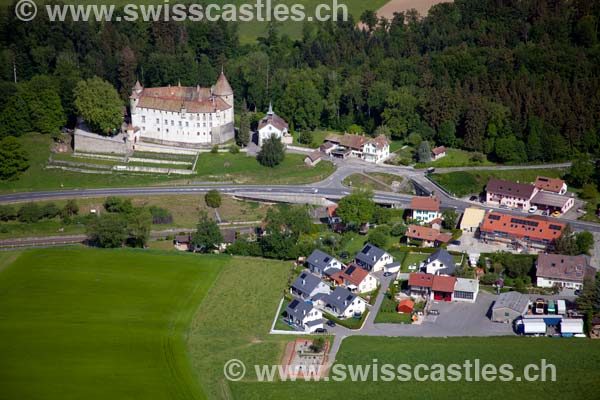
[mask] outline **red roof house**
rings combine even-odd
[[[400,313],[412,313],[414,308],[414,302],[408,298],[403,300],[398,304],[397,311]]]

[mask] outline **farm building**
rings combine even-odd
[[[518,292],[513,291],[500,294],[492,307],[492,321],[499,322],[509,323],[513,321],[517,318],[527,313],[529,302],[529,297]]]

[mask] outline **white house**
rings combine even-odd
[[[343,263],[334,257],[327,254],[316,248],[309,256],[306,261],[308,268],[315,274],[319,276],[331,275],[333,273],[337,272],[341,272],[343,267]]]
[[[388,253],[381,249],[371,244],[367,243],[355,257],[354,262],[360,267],[370,272],[382,271],[386,265],[391,263],[394,261],[392,256]]]
[[[290,293],[294,295],[303,299],[307,299],[311,298],[317,294],[328,294],[332,291],[329,285],[328,285],[316,276],[307,272],[302,272],[295,280],[290,287]]]
[[[429,274],[438,275],[452,275],[456,268],[455,266],[454,257],[444,249],[439,248],[439,250],[427,257],[424,261],[421,266],[421,270]]]
[[[293,299],[283,312],[283,321],[296,329],[311,333],[320,328],[323,328],[323,315],[322,311],[298,299]]]
[[[174,86],[151,88],[145,88],[137,81],[130,97],[131,129],[127,130],[137,131],[142,139],[165,144],[212,145],[223,143],[234,137],[234,94],[225,76],[222,71],[215,85],[209,88],[203,88],[199,86],[185,87],[180,85]]]
[[[380,163],[389,157],[390,153],[390,141],[384,134],[374,138],[370,138],[365,136],[345,133],[344,135],[331,134],[326,137],[324,145],[320,149],[327,154],[331,154],[334,157],[344,159],[348,157],[355,157],[369,162]]]
[[[412,212],[412,219],[418,221],[422,223],[429,223],[436,219],[441,218],[442,215],[440,211],[440,200],[437,198],[432,196],[430,197],[412,197],[410,208]]]
[[[348,289],[344,287],[338,287],[328,295],[324,295],[318,296],[318,300],[315,301],[317,306],[321,307],[323,311],[331,314],[338,318],[350,318],[356,315],[362,315],[366,309],[366,301],[352,292]]]
[[[259,121],[258,128],[258,145],[262,146],[265,141],[270,138],[273,137],[279,138],[285,144],[292,144],[292,137],[287,130],[289,126],[287,122],[273,112],[272,104],[270,104],[269,109],[266,116]]]
[[[359,293],[366,293],[374,291],[378,285],[378,279],[371,273],[359,267],[352,262],[348,267],[339,274],[339,278],[342,280],[344,285],[352,291]]]
[[[433,161],[437,160],[446,156],[446,149],[444,146],[440,146],[431,150],[431,157],[432,161]]]

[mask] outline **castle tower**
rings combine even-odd
[[[130,111],[132,115],[135,113],[137,105],[139,101],[139,98],[143,90],[143,86],[140,83],[138,79],[132,89],[132,93],[130,96]]]
[[[222,70],[215,85],[213,88],[213,94],[221,98],[228,104],[233,107],[234,105],[234,100],[233,91],[226,77],[225,76]]]

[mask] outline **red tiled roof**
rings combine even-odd
[[[338,207],[338,205],[332,205],[327,207],[327,213],[329,217],[331,217],[336,216],[336,212]]]
[[[436,275],[433,279],[432,291],[451,293],[454,291],[454,287],[456,282],[456,278],[448,276]]]
[[[436,211],[440,211],[440,200],[435,197],[412,197],[410,208],[413,210]]]
[[[485,217],[480,229],[482,232],[493,233],[502,233],[517,238],[522,239],[526,236],[533,240],[542,241],[542,240],[553,241],[561,235],[562,231],[565,228],[565,224],[557,221],[533,217],[522,217],[496,212],[489,212]]]
[[[551,178],[540,176],[538,176],[535,181],[535,185],[538,189],[552,192],[559,193],[562,189],[565,182],[564,180],[557,178]]]
[[[409,275],[408,286],[428,287],[431,288],[433,284],[434,275],[430,274],[422,273],[410,273]]]
[[[184,107],[188,113],[209,113],[231,109],[230,105],[220,98],[212,98],[210,89],[197,87],[167,86],[169,87],[147,88],[143,89],[139,96],[138,107],[174,112],[180,112]]]
[[[369,272],[361,268],[357,265],[353,263],[350,263],[345,270],[341,272],[340,277],[341,277],[349,281],[355,285],[359,285],[369,274]],[[352,270],[350,274],[347,273],[348,270]],[[353,266],[355,268],[349,268]]]
[[[443,222],[444,221],[440,218],[436,218],[430,221],[431,224],[440,224],[440,226]]]
[[[412,312],[414,308],[414,301],[408,298],[405,299],[399,302],[397,309],[398,312]]]
[[[446,148],[444,146],[440,146],[431,150],[431,153],[437,156],[438,155],[446,152]]]
[[[391,142],[386,136],[382,134],[370,140],[367,142],[374,143],[378,149],[383,149],[386,145],[390,145],[392,143]]]
[[[452,239],[452,235],[447,233],[442,233],[436,229],[418,225],[411,224],[408,227],[405,235],[409,238],[413,239],[433,241],[438,241],[443,243],[447,243]]]

